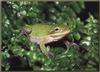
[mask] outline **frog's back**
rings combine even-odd
[[[34,36],[43,36],[48,34],[52,28],[52,26],[48,24],[36,24],[32,25],[27,25],[27,28],[32,29],[32,33],[30,33]]]

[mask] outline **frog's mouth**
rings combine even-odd
[[[49,34],[49,35],[41,37],[40,40],[45,44],[52,43],[50,42],[55,42],[61,39],[67,35],[68,33],[69,35],[70,30],[68,31],[64,31],[60,33]]]
[[[61,36],[61,38],[70,33],[70,30],[67,30],[65,31],[52,34],[50,34],[49,33],[50,37],[56,38],[60,38]]]

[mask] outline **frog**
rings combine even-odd
[[[71,31],[67,25],[65,24],[54,24],[40,23],[35,23],[37,24],[27,25],[24,26],[22,31],[21,34],[23,34],[27,36],[30,42],[38,44],[42,53],[48,58],[50,58],[50,54],[53,55],[48,51],[50,51],[50,47],[48,45],[46,48],[46,44],[58,41],[60,40],[69,34]]]

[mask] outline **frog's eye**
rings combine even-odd
[[[57,27],[53,30],[57,31],[60,30],[60,29],[61,28]]]
[[[54,32],[61,32],[63,30],[61,28],[57,27],[54,29]]]
[[[62,31],[59,27],[55,27],[50,33],[50,34],[57,33]]]

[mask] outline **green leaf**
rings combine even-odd
[[[79,40],[81,37],[79,33],[75,33],[74,36],[74,38],[75,40]]]

